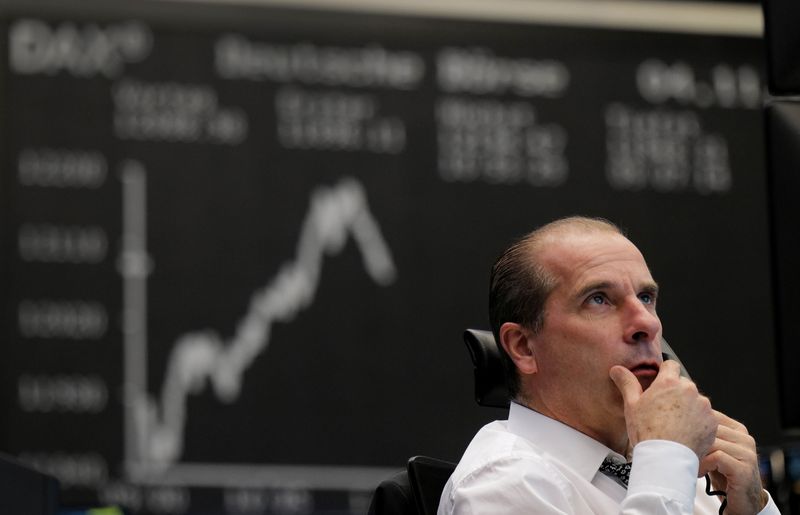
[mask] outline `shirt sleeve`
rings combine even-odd
[[[620,513],[626,515],[642,514],[665,515],[689,515],[693,514],[699,461],[695,453],[687,447],[675,442],[663,440],[649,440],[638,443],[634,449],[632,466],[627,494],[620,506]]]
[[[768,491],[767,494],[769,497],[767,505],[757,515],[780,515],[780,511]]]

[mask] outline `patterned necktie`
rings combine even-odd
[[[607,457],[603,462],[599,469],[599,471],[616,480],[627,489],[631,467],[631,463],[620,464]]]

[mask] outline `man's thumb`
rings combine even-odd
[[[609,374],[611,380],[615,383],[621,394],[625,403],[635,402],[643,392],[641,385],[634,374],[624,367],[619,365],[615,365],[610,369]]]

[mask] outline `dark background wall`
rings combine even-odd
[[[750,35],[712,35],[248,7],[219,7],[136,2],[68,9],[51,4],[6,8],[3,22],[2,113],[3,449],[60,476],[69,503],[121,503],[136,513],[359,512],[377,480],[416,453],[456,460],[478,426],[500,415],[474,406],[469,359],[459,339],[464,327],[486,327],[485,293],[489,264],[510,239],[561,215],[605,216],[624,227],[643,251],[663,291],[659,306],[666,336],[716,407],[743,421],[764,445],[780,442],[761,108],[763,81],[761,39]]]

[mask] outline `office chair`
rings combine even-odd
[[[416,456],[409,460],[407,469],[415,502],[420,515],[436,515],[442,491],[446,483],[456,467],[455,463],[423,456]]]
[[[373,494],[368,511],[368,515],[418,515],[410,484],[409,475],[406,469],[385,480],[381,481]]]
[[[441,493],[447,481],[455,468],[455,463],[424,456],[416,456],[409,459],[406,469],[381,482],[373,495],[369,509],[369,515],[435,515],[437,511]]]

